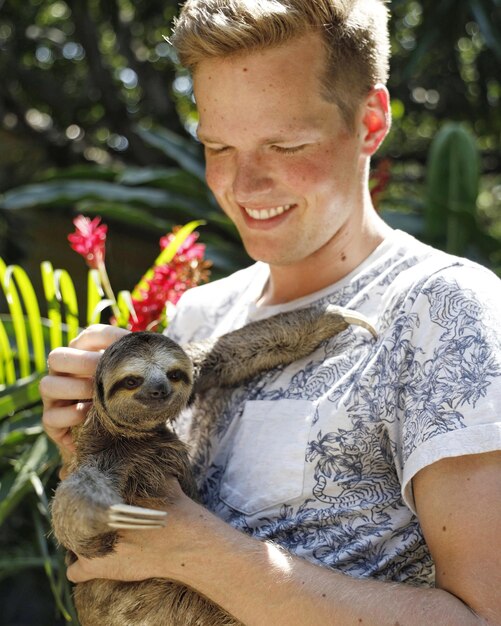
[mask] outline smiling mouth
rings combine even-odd
[[[266,209],[253,209],[245,207],[242,207],[247,215],[252,218],[256,220],[267,220],[278,216],[288,211],[296,205],[293,204],[289,204],[287,205],[283,205]]]

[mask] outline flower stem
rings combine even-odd
[[[105,264],[104,262],[99,262],[97,267],[101,281],[101,283],[107,298],[110,299],[112,311],[118,323],[121,316],[120,310],[117,304],[117,301],[110,283]]]

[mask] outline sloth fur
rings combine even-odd
[[[75,429],[76,453],[66,469],[67,477],[57,487],[52,505],[53,528],[58,541],[69,550],[69,558],[103,556],[113,551],[120,528],[153,528],[164,525],[165,512],[161,511],[170,498],[166,478],[173,475],[189,498],[197,499],[197,490],[190,468],[188,449],[178,438],[169,425],[192,399],[203,411],[204,419],[210,419],[219,409],[217,400],[222,387],[234,387],[264,371],[290,363],[309,354],[323,341],[346,329],[352,323],[363,326],[375,335],[373,327],[360,314],[335,307],[296,310],[253,323],[217,339],[190,344],[183,348],[163,335],[143,332],[128,334],[105,350],[96,371],[93,405],[84,424]],[[138,582],[124,582],[109,580],[93,580],[75,585],[75,603],[82,626],[236,626],[240,623],[222,609],[195,591],[177,583],[157,578]]]

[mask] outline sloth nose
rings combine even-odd
[[[160,381],[155,383],[148,387],[145,391],[146,396],[152,399],[163,399],[167,397],[170,393],[170,388],[168,384],[164,381]]]
[[[136,399],[143,402],[165,400],[171,395],[171,388],[167,380],[153,380],[148,383],[143,384],[142,388],[135,395]]]

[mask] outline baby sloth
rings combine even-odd
[[[70,551],[70,558],[103,556],[112,551],[117,540],[117,529],[151,529],[165,525],[166,513],[161,510],[170,499],[166,477],[175,476],[188,497],[197,499],[196,486],[191,473],[187,446],[180,441],[169,425],[191,399],[195,398],[194,408],[205,399],[204,412],[209,415],[206,402],[217,388],[235,386],[270,368],[288,364],[311,353],[320,343],[345,329],[352,323],[363,326],[375,335],[375,331],[365,318],[354,312],[333,307],[322,309],[312,308],[293,311],[251,324],[217,339],[190,344],[183,349],[164,335],[142,332],[129,334],[110,346],[104,353],[96,370],[93,405],[84,424],[75,429],[76,453],[66,469],[69,476],[58,485],[52,505],[53,528],[58,541]],[[139,582],[123,582],[101,579],[78,584],[75,588],[75,603],[82,626],[235,626],[240,623],[215,604],[183,585],[161,579],[151,579]]]

